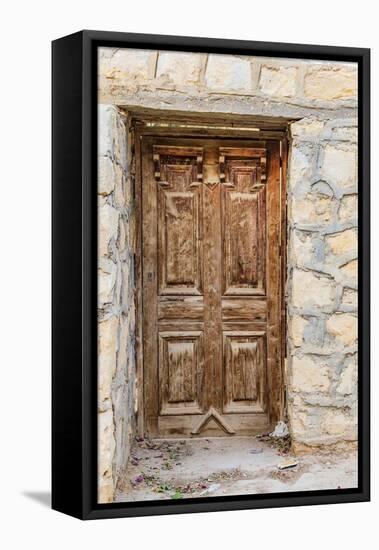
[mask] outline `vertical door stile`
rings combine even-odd
[[[268,353],[268,372],[269,376],[268,385],[270,418],[275,419],[280,418],[281,410],[281,390],[282,380],[281,357],[282,352],[281,345],[281,276],[280,253],[281,238],[280,193],[280,160],[279,143],[271,141],[268,145],[268,150],[270,166],[270,176],[268,184],[268,208],[267,212],[268,228],[268,275],[267,279],[268,305],[268,324],[267,331]]]
[[[143,268],[142,272],[143,304],[144,309],[143,316],[143,337],[144,381],[145,421],[145,430],[150,433],[157,433],[157,421],[159,412],[158,405],[156,359],[158,355],[157,336],[157,265],[157,237],[156,230],[157,196],[154,184],[154,175],[152,159],[152,140],[148,139],[142,143],[142,205],[143,209],[142,220],[142,246]]]

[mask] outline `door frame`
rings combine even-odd
[[[287,238],[287,199],[286,195],[287,179],[289,121],[281,119],[252,118],[247,116],[232,117],[228,115],[221,118],[217,115],[187,114],[171,114],[166,111],[157,111],[149,112],[137,110],[136,112],[127,111],[130,120],[129,133],[132,154],[131,165],[131,176],[134,181],[135,219],[135,295],[136,317],[135,325],[136,345],[136,365],[137,411],[136,434],[142,438],[145,434],[144,361],[143,356],[143,299],[142,230],[142,149],[141,145],[143,137],[192,138],[230,138],[260,141],[269,140],[278,141],[280,146],[280,209],[281,213],[280,236],[280,314],[281,356],[280,366],[276,382],[279,386],[278,397],[279,402],[276,413],[272,414],[271,421],[273,425],[280,420],[286,420],[286,395],[285,364],[287,352],[286,337],[286,290],[287,272],[286,268]],[[231,122],[228,126],[228,118]]]

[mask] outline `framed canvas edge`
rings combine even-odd
[[[365,48],[305,45],[204,38],[151,35],[87,30],[53,41],[53,204],[53,319],[52,342],[53,346],[52,417],[53,444],[52,449],[52,508],[82,519],[88,519],[232,510],[366,501],[370,500],[370,203],[370,50]],[[97,153],[97,47],[114,45],[140,49],[152,48],[280,57],[294,57],[358,62],[359,80],[358,108],[359,128],[358,154],[359,162],[359,315],[358,454],[359,488],[341,490],[194,499],[186,499],[174,504],[170,501],[127,503],[97,504],[97,292],[97,208],[96,195]],[[80,191],[81,200],[74,202],[65,200],[62,192],[69,179],[72,187]],[[70,102],[61,100],[66,88],[75,106],[74,112]],[[73,51],[78,61],[76,71],[71,70]],[[63,213],[72,216],[75,223],[66,224]],[[75,480],[68,493],[66,478]],[[65,396],[71,392],[70,407],[68,411]],[[62,334],[63,322],[70,324],[68,329]],[[70,334],[70,343],[63,338]]]

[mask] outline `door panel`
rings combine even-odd
[[[264,282],[265,246],[265,211],[264,190],[253,193],[226,191],[225,195],[225,207],[223,223],[224,235],[224,295],[265,294]]]
[[[204,317],[204,302],[202,296],[161,296],[158,302],[158,320],[163,321],[167,321],[181,319],[182,321],[193,320],[197,320],[202,321]]]
[[[278,142],[261,142],[211,139],[163,138],[145,137],[142,143],[142,253],[143,279],[143,340],[145,431],[152,436],[170,436],[249,435],[267,430],[278,417],[280,391],[273,385],[281,383],[280,300],[280,190]]]
[[[224,331],[224,377],[225,381],[224,406],[224,412],[231,413],[266,412],[266,344],[265,333],[242,331]]]
[[[202,332],[186,332],[159,332],[159,372],[160,414],[176,414],[174,415],[201,413],[201,390],[203,367],[203,351]]]
[[[236,296],[232,298],[228,296],[222,298],[222,319],[224,322],[239,321],[248,322],[246,321],[257,322],[261,321],[266,323],[267,317],[267,301],[264,297],[256,298],[252,300],[243,296]]]
[[[180,293],[201,294],[201,258],[199,242],[199,195],[192,192],[174,192],[160,189],[158,205],[159,211],[158,241],[159,251],[159,295]]]
[[[222,214],[222,227],[224,238],[224,255],[223,259],[224,283],[224,295],[265,295],[266,233],[266,219],[265,202],[266,186],[262,183],[260,165],[253,155],[258,153],[256,149],[223,148],[220,155],[223,162],[225,173],[225,182],[221,190],[223,202]],[[265,155],[265,150],[258,149],[259,155]],[[247,158],[249,153],[252,158]]]
[[[154,150],[154,157],[157,168],[155,176],[158,181],[158,251],[159,295],[180,294],[201,295],[202,279],[201,212],[201,194],[199,190],[199,180],[201,176],[202,154],[202,149],[178,147],[165,148],[156,146]]]

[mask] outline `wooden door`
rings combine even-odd
[[[153,436],[172,436],[248,435],[267,431],[279,417],[281,402],[281,268],[280,252],[281,230],[279,141],[259,142],[218,139],[159,138],[145,137],[142,142],[142,255],[144,418],[145,432]]]

